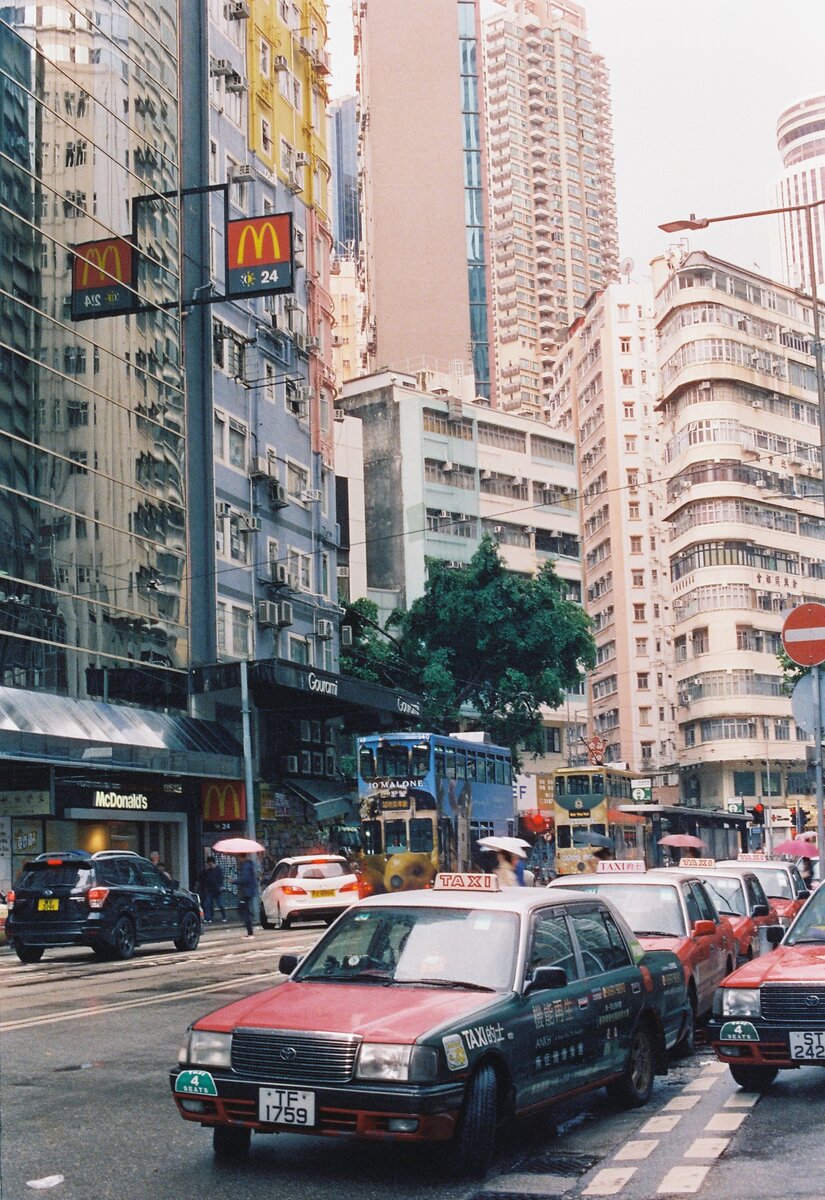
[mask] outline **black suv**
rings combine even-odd
[[[198,898],[158,871],[150,861],[132,852],[106,851],[90,854],[75,851],[46,853],[26,863],[8,898],[7,938],[22,963],[38,963],[47,947],[88,945],[98,958],[130,959],[137,944],[171,939],[179,950],[190,951],[198,947],[201,931],[201,912]]]

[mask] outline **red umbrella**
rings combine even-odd
[[[665,846],[685,848],[701,848],[706,845],[701,839],[695,836],[686,834],[670,834],[660,838],[658,844]]]
[[[806,857],[810,858],[818,855],[818,848],[815,843],[795,838],[781,843],[774,847],[774,853],[798,857]]]

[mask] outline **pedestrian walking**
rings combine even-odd
[[[165,865],[161,862],[159,852],[153,849],[150,853],[150,860],[153,864],[167,881],[171,881],[171,877]]]
[[[205,924],[213,923],[215,905],[219,909],[223,923],[227,922],[226,910],[222,897],[224,882],[223,870],[217,865],[214,856],[209,856],[198,877],[197,884],[197,890],[202,902]]]
[[[253,904],[257,889],[257,881],[253,855],[246,855],[239,864],[237,885],[238,889],[238,913],[246,928],[247,937],[253,936],[253,923],[252,918]]]

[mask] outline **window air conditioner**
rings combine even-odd
[[[452,472],[455,468],[454,463],[448,460],[444,462],[442,468],[444,472]]]
[[[270,500],[274,508],[282,508],[288,506],[288,494],[285,486],[275,480],[271,480],[269,487]]]
[[[249,4],[244,0],[233,0],[227,7],[227,17],[231,20],[239,20],[249,18],[250,14]]]
[[[269,601],[258,601],[258,622],[261,626],[268,627],[276,627],[279,623],[279,604]]]
[[[252,477],[269,477],[271,473],[271,460],[265,456],[254,456],[251,461],[249,472]]]
[[[254,178],[254,172],[252,166],[247,164],[235,166],[231,173],[232,181],[237,182],[245,182]]]
[[[319,502],[322,498],[322,493],[321,489],[305,488],[301,490],[301,499],[311,502]]]
[[[332,639],[334,630],[333,623],[330,619],[319,619],[317,623],[316,635],[319,640],[328,640]]]
[[[239,94],[248,91],[248,86],[247,81],[238,73],[233,71],[232,75],[226,78],[225,88],[227,92]]]
[[[261,527],[261,522],[259,517],[246,513],[241,513],[239,517],[239,524],[245,531],[250,532],[260,531]]]
[[[298,168],[311,165],[309,156],[301,152],[295,154],[294,165]]]
[[[235,70],[231,62],[226,59],[221,58],[219,59],[212,59],[210,63],[210,74],[213,76],[230,76],[235,74]]]
[[[336,570],[337,578],[343,578],[341,579],[349,578],[350,574],[350,570],[349,565],[343,564],[339,564]]]
[[[290,573],[287,565],[283,563],[273,562],[270,565],[270,582],[275,585],[280,586],[288,586],[290,583]]]
[[[293,624],[293,605],[289,602],[283,601],[276,605],[278,611],[277,616],[277,624],[279,627],[290,626]]]
[[[287,58],[283,55],[276,55],[273,59],[273,65],[276,72],[289,71],[289,64]]]
[[[223,501],[218,501],[216,504],[216,519],[221,520],[228,519],[231,515],[231,503]]]

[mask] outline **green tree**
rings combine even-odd
[[[343,674],[366,681],[378,683],[392,687],[403,686],[404,665],[400,656],[398,643],[393,635],[383,630],[378,622],[378,607],[369,599],[359,599],[348,605],[341,623],[352,630],[352,645],[341,649],[341,670]]]
[[[549,563],[535,577],[524,577],[508,571],[491,537],[486,537],[467,566],[456,570],[437,560],[429,562],[425,594],[405,613],[394,614],[391,633],[379,634],[376,628],[360,628],[354,640],[360,676],[407,687],[423,696],[424,704],[420,726],[438,732],[455,732],[467,723],[467,711],[476,714],[471,723],[488,732],[496,743],[537,751],[541,749],[541,706],[558,707],[567,691],[579,685],[584,671],[594,665],[595,651],[588,618],[580,606],[564,598],[563,584]],[[342,670],[349,661],[342,656]]]

